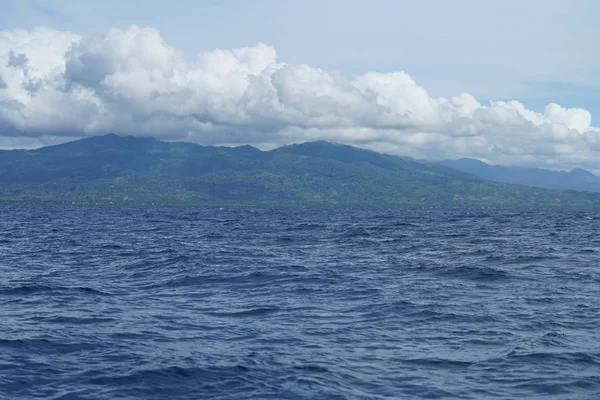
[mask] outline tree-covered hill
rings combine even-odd
[[[173,143],[144,138],[124,137],[110,134],[32,150],[0,151],[0,200],[24,201],[129,202],[220,204],[364,204],[485,205],[536,206],[600,206],[600,195],[555,191],[486,181],[444,166],[420,163],[349,146],[320,141],[281,147],[270,151],[261,151],[250,146],[232,148],[204,146],[190,143]]]

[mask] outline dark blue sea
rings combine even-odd
[[[0,399],[388,399],[421,398],[484,399],[600,399],[600,214],[596,212],[477,209],[392,209],[268,207],[177,207],[98,205],[34,205],[0,204]]]

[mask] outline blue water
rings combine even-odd
[[[0,204],[0,399],[284,399],[515,398],[600,399],[600,214],[592,212],[472,210],[249,208]]]

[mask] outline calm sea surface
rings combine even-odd
[[[591,212],[545,211],[314,208],[188,207],[0,204],[0,399],[288,399],[517,398],[600,399],[600,214]]]

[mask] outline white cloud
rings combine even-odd
[[[591,114],[584,109],[566,109],[556,104],[549,104],[542,114],[527,109],[519,102],[494,101],[484,105],[465,92],[450,98],[433,98],[405,72],[380,73],[370,72],[352,78],[306,65],[289,65],[278,61],[274,48],[261,44],[247,48],[206,52],[190,62],[176,49],[166,44],[157,30],[133,26],[125,30],[113,29],[100,38],[90,38],[46,28],[0,32],[0,131],[1,143],[31,145],[111,132],[212,144],[248,143],[266,147],[293,142],[318,139],[344,142],[387,152],[425,158],[475,157],[495,163],[534,165],[569,168],[576,165],[599,170],[600,129],[591,126]]]

